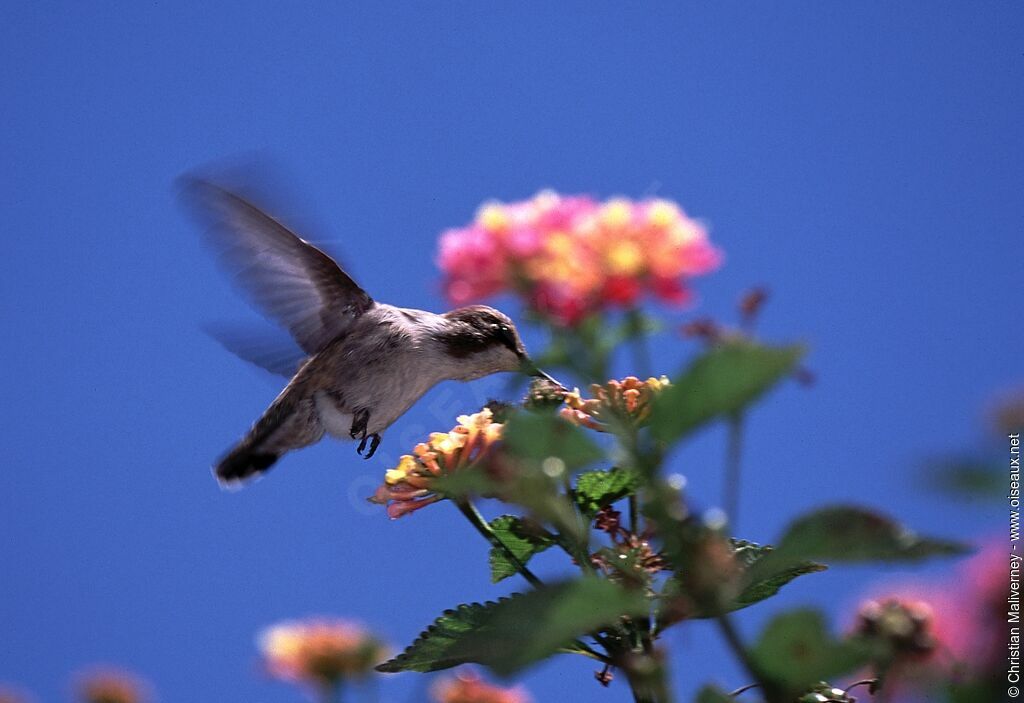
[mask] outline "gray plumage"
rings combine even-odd
[[[290,381],[246,436],[214,466],[218,480],[231,484],[264,472],[287,451],[313,444],[327,434],[344,439],[359,439],[359,452],[370,442],[369,457],[377,447],[382,433],[432,387],[443,380],[471,380],[498,372],[519,370],[540,374],[528,359],[513,322],[501,312],[485,306],[472,306],[441,314],[397,307],[372,300],[330,257],[243,198],[206,181],[191,181],[186,185],[185,196],[207,226],[208,237],[223,264],[260,309],[290,332],[307,357]]]

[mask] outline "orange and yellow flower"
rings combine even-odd
[[[267,671],[277,679],[321,688],[334,686],[342,681],[364,677],[386,654],[383,644],[371,634],[359,626],[346,621],[333,619],[313,619],[305,621],[284,622],[273,626],[262,633],[259,642]]]
[[[506,688],[496,686],[483,682],[476,674],[461,672],[456,677],[444,680],[437,684],[432,691],[432,699],[438,703],[530,703],[531,699],[522,687]]]
[[[650,416],[652,399],[671,384],[666,376],[656,378],[652,377],[642,381],[633,375],[620,380],[613,380],[591,386],[592,398],[583,398],[578,388],[564,395],[564,406],[561,411],[562,416],[574,423],[599,431],[607,431],[609,421],[615,418],[627,418],[638,426],[644,424]]]
[[[444,498],[433,490],[437,478],[456,472],[481,460],[501,438],[504,425],[495,421],[491,409],[485,408],[478,413],[457,417],[458,423],[449,433],[432,433],[427,442],[416,445],[412,454],[402,456],[397,466],[385,472],[385,481],[370,500],[379,504],[386,505],[388,516],[395,519]]]
[[[674,202],[658,199],[639,201],[617,198],[602,203],[585,196],[563,196],[546,190],[523,202],[485,204],[478,212],[474,222],[464,228],[448,230],[440,239],[438,261],[446,276],[445,289],[451,300],[459,305],[507,290],[521,295],[533,309],[563,323],[574,324],[587,314],[613,307],[632,308],[646,292],[670,304],[681,305],[692,298],[688,280],[717,269],[722,255],[709,243],[704,226],[687,216]]]

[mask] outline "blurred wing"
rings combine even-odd
[[[203,325],[203,331],[234,355],[273,374],[290,379],[307,358],[306,353],[298,347],[294,341],[286,337],[283,332],[274,333],[269,330],[257,330],[249,326],[233,325],[219,323]]]
[[[339,335],[359,316],[373,305],[373,300],[325,253],[297,236],[280,223],[241,197],[205,181],[190,181],[186,187],[185,195],[209,227],[209,237],[224,264],[259,308],[289,330],[306,354],[314,354]]]

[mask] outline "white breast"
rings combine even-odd
[[[351,439],[351,431],[353,419],[352,415],[339,411],[331,398],[325,393],[321,391],[314,394],[316,406],[320,421],[326,432],[339,439]]]

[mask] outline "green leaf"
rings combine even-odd
[[[773,547],[735,539],[733,543],[737,550],[737,557],[744,565],[743,585],[730,610],[742,609],[776,595],[782,587],[800,576],[827,570],[827,566],[813,561],[801,561],[786,563],[767,564],[764,568],[754,569],[765,557],[774,551]]]
[[[733,594],[726,597],[716,606],[695,603],[693,599],[686,600],[686,585],[678,576],[667,582],[663,598],[663,605],[658,618],[658,629],[663,629],[682,619],[703,619],[743,609],[776,595],[782,587],[800,576],[827,570],[825,565],[811,561],[790,562],[786,561],[770,564],[766,567],[755,569],[775,549],[769,545],[762,545],[742,540],[732,540],[735,556],[741,568],[741,573]]]
[[[600,509],[615,502],[624,497],[633,493],[639,485],[639,479],[635,472],[625,469],[616,467],[609,470],[588,471],[580,474],[577,478],[575,490],[575,498],[577,504],[584,515],[591,517]]]
[[[1003,496],[1003,476],[999,465],[995,462],[973,457],[953,458],[935,459],[928,463],[925,480],[938,489],[958,499],[998,500]]]
[[[465,652],[456,653],[456,647],[463,638],[483,625],[491,612],[507,599],[502,599],[497,602],[463,604],[454,609],[447,610],[438,618],[408,647],[401,653],[392,659],[377,666],[378,672],[393,673],[407,671],[428,672],[440,670],[476,661],[472,656],[468,656]]]
[[[717,687],[708,685],[702,688],[698,693],[695,699],[695,703],[736,703],[735,699]]]
[[[796,345],[781,347],[764,346],[748,341],[730,341],[714,347],[699,358],[680,376],[656,398],[650,424],[654,437],[664,441],[675,441],[710,421],[743,410],[783,378],[791,373],[804,353],[804,347]]]
[[[887,516],[861,507],[840,505],[818,509],[799,518],[791,523],[771,559],[815,559],[840,562],[855,562],[878,561],[896,562],[917,561],[932,557],[961,555],[970,551],[969,547],[959,542],[922,537]]]
[[[627,591],[604,579],[584,578],[578,580],[545,586],[525,594],[516,595],[501,602],[489,610],[475,629],[461,637],[453,645],[451,654],[461,660],[472,661],[488,666],[499,675],[509,675],[560,650],[570,649],[572,639],[615,624],[622,615],[636,615],[646,612],[649,603],[639,591]]]
[[[503,515],[490,522],[490,526],[500,541],[506,545],[520,563],[525,565],[533,555],[549,548],[555,542],[538,526],[534,527],[517,516]],[[492,581],[496,583],[517,573],[517,567],[503,550],[492,546],[489,557]]]
[[[555,414],[539,412],[517,412],[505,424],[503,435],[505,445],[511,454],[532,461],[551,472],[557,469],[574,471],[603,457],[603,452],[580,427],[572,424]]]
[[[852,672],[867,663],[871,657],[871,650],[866,644],[857,640],[837,640],[829,633],[822,613],[812,610],[796,610],[778,616],[770,622],[751,651],[752,659],[760,671],[793,695],[799,695],[817,682],[832,679]]]

